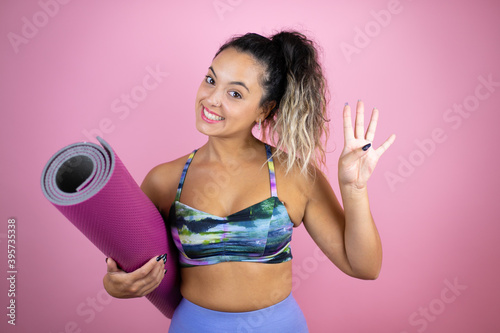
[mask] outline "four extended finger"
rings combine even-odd
[[[395,134],[392,134],[380,147],[376,149],[376,153],[377,152],[379,157],[394,143],[396,136]]]
[[[378,115],[379,117],[378,109],[374,108],[371,115],[370,121],[366,134],[365,139],[370,142],[373,142],[375,134],[378,121]]]
[[[355,136],[357,139],[364,138],[364,105],[362,101],[358,100],[356,111],[355,128]]]
[[[352,126],[351,113],[350,106],[346,103],[344,107],[343,113],[343,117],[344,137],[344,142],[346,142],[352,139],[354,139],[354,134]]]

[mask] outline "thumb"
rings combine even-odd
[[[361,155],[362,155],[371,147],[371,143],[369,143],[361,147],[361,153],[362,151]]]
[[[354,163],[360,158],[366,154],[371,146],[371,142],[353,150],[346,155],[345,155],[343,163],[346,165],[349,165]]]
[[[108,257],[107,259],[106,257],[107,268],[107,272],[121,272],[122,270],[118,268],[117,262],[112,259],[113,258]]]

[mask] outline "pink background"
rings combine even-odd
[[[101,282],[106,269],[103,255],[43,197],[39,186],[41,172],[49,157],[66,144],[90,140],[83,134],[105,122],[103,138],[111,144],[139,184],[151,167],[192,151],[206,140],[195,128],[193,107],[196,90],[219,45],[232,35],[250,32],[269,34],[287,26],[305,32],[322,46],[324,63],[332,97],[330,108],[332,135],[329,144],[328,175],[338,195],[336,164],[342,148],[341,110],[345,101],[353,105],[361,97],[369,111],[376,106],[381,113],[375,148],[393,132],[398,139],[380,161],[369,183],[372,212],[383,240],[384,262],[380,278],[372,282],[349,278],[321,256],[303,227],[295,230],[293,238],[294,264],[294,294],[305,313],[311,332],[499,332],[499,243],[498,192],[498,123],[500,119],[500,4],[496,1],[284,1],[245,0],[169,1],[73,1],[55,6],[55,0],[4,1],[0,3],[1,198],[0,257],[2,276],[7,276],[7,218],[14,217],[17,222],[17,245],[16,326],[7,325],[7,279],[0,279],[0,332],[166,332],[170,322],[145,299],[122,300],[106,298]],[[152,90],[141,89],[148,68],[166,73]],[[120,101],[122,95],[134,93],[138,102],[132,109]],[[340,48],[349,44],[357,53],[346,55]],[[467,107],[462,115],[450,110],[454,105]],[[486,88],[480,78],[496,82]],[[460,289],[450,289],[449,284],[458,284]]]

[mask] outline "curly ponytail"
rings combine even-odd
[[[266,142],[268,137],[272,143],[277,148],[273,156],[277,157],[285,166],[287,174],[296,163],[303,174],[311,175],[309,166],[321,167],[325,165],[325,146],[329,133],[326,114],[327,98],[327,86],[318,57],[314,43],[301,33],[293,31],[282,31],[269,38],[256,34],[250,33],[230,40],[220,48],[216,55],[228,47],[233,47],[237,50],[251,54],[265,68],[265,73],[261,79],[261,85],[264,91],[261,106],[274,101],[276,104],[262,124],[262,140]]]

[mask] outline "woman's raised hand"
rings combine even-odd
[[[161,282],[166,272],[165,268],[166,258],[166,254],[158,257],[154,257],[141,267],[134,271],[129,273],[127,273],[119,268],[116,262],[111,258],[107,258],[107,273],[103,279],[103,283],[106,290],[111,296],[118,298],[128,298],[141,297],[146,295],[153,291]]]
[[[373,109],[369,125],[365,135],[364,130],[364,104],[360,99],[357,104],[356,111],[355,127],[353,131],[350,106],[346,104],[343,111],[344,143],[344,148],[339,158],[339,166],[338,170],[339,184],[342,187],[351,187],[355,189],[364,189],[379,159],[382,155],[392,144],[395,140],[395,134],[392,134],[381,146],[376,149],[370,147],[374,139],[379,113],[377,109]]]

